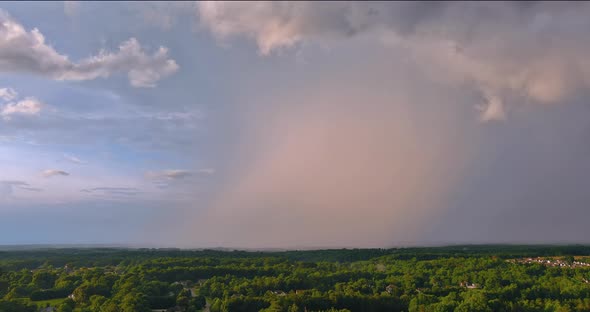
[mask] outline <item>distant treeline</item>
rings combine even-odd
[[[0,251],[0,268],[11,270],[35,268],[43,264],[58,267],[68,264],[80,267],[108,266],[125,265],[142,262],[146,260],[158,258],[214,258],[218,259],[237,258],[277,257],[290,260],[316,262],[321,261],[353,262],[367,260],[383,256],[389,256],[395,259],[404,260],[416,259],[421,260],[432,260],[440,258],[469,256],[474,257],[494,256],[504,258],[575,255],[580,256],[590,256],[590,246],[582,245],[456,245],[458,246],[393,248],[385,249],[336,249],[314,250],[300,250],[273,252],[263,251],[245,251],[154,249],[95,248],[41,248],[25,250]]]

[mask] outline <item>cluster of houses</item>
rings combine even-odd
[[[574,261],[572,262],[559,259],[550,259],[538,257],[536,258],[526,258],[509,260],[509,262],[515,263],[526,264],[530,264],[535,263],[542,264],[546,266],[555,267],[569,268],[586,267],[590,267],[590,264],[580,261]]]

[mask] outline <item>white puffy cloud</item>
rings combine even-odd
[[[61,170],[53,169],[49,169],[42,172],[42,176],[46,178],[57,176],[68,176],[71,175],[67,172]]]
[[[18,93],[14,89],[10,88],[2,88],[0,91],[0,98],[8,102],[3,105],[0,105],[0,115],[6,120],[10,120],[12,115],[38,115],[45,105],[35,97],[26,97],[17,101],[18,97]]]
[[[117,53],[108,53],[103,51],[98,55],[89,59],[81,61],[77,66],[78,70],[69,72],[64,74],[62,79],[69,80],[84,80],[93,79],[97,77],[109,77],[113,72],[122,71],[126,71],[131,85],[138,87],[154,87],[159,80],[176,72],[179,68],[175,61],[168,58],[168,49],[164,47],[160,47],[154,54],[150,55],[146,54],[136,38],[132,38],[121,44]]]
[[[340,33],[340,28],[330,22],[340,23],[331,18],[330,5],[335,11],[343,7],[343,3],[332,3],[328,6],[324,4],[314,4],[303,2],[299,3],[289,2],[239,2],[241,3],[203,1],[199,3],[198,9],[201,23],[220,38],[236,35],[245,35],[255,40],[262,54],[268,54],[278,48],[291,46],[305,39],[316,35],[316,31],[325,32],[335,31]]]
[[[22,72],[46,76],[56,80],[71,80],[75,81],[92,80],[98,78],[107,78],[116,73],[126,73],[131,85],[135,87],[154,87],[158,81],[176,72],[179,67],[174,60],[169,58],[167,48],[161,47],[152,54],[148,54],[134,37],[120,44],[117,52],[100,51],[97,55],[73,63],[66,55],[60,54],[51,46],[46,43],[43,34],[36,28],[28,31],[5,12],[0,10],[0,72]]]
[[[14,89],[10,88],[0,88],[0,99],[2,99],[4,101],[11,101],[15,99],[18,95],[18,94]]]
[[[10,119],[10,116],[15,115],[37,115],[41,112],[43,105],[39,100],[33,97],[28,97],[24,99],[16,102],[11,102],[6,104],[0,108],[0,116],[2,116],[6,119]]]

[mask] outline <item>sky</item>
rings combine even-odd
[[[590,211],[590,107],[586,100],[590,94],[590,19],[589,2],[78,2],[1,2],[0,7],[0,244],[108,244],[163,247],[298,248],[383,247],[477,243],[588,243]]]

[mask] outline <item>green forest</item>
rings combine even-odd
[[[470,245],[445,247],[374,249],[341,249],[298,251],[250,251],[102,248],[52,248],[46,247],[1,249],[0,254],[0,312],[67,311],[133,312],[156,311],[384,311],[590,311],[590,246],[562,246]]]

